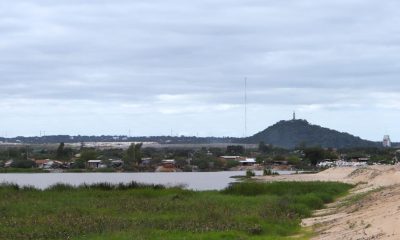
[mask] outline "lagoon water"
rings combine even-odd
[[[232,176],[246,175],[244,171],[225,171],[223,172],[191,172],[169,173],[46,173],[16,174],[0,174],[0,183],[15,183],[21,186],[33,186],[40,189],[44,189],[57,183],[64,183],[73,185],[88,184],[103,182],[112,183],[128,183],[133,181],[150,184],[161,184],[169,186],[182,185],[189,189],[202,191],[203,190],[220,190],[225,188],[231,183],[237,181]],[[291,171],[277,172],[281,174],[291,174]],[[261,175],[262,171],[256,171],[256,175]]]

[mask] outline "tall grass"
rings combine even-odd
[[[227,194],[239,195],[248,196],[253,196],[269,194],[272,195],[288,195],[286,194],[296,195],[312,193],[318,193],[327,198],[329,196],[336,195],[347,191],[352,188],[352,185],[335,182],[330,182],[326,183],[320,182],[276,182],[267,184],[263,183],[255,182],[242,182],[240,183],[234,183],[222,191],[222,193]]]
[[[44,169],[34,168],[0,168],[0,173],[48,173],[48,171],[42,170]]]
[[[167,188],[163,185],[159,184],[148,184],[140,183],[133,181],[132,182],[126,183],[122,183],[116,184],[104,182],[89,184],[83,184],[78,186],[74,186],[69,184],[59,183],[53,185],[46,189],[48,191],[67,191],[83,189],[91,189],[107,191],[114,190],[119,190],[140,189],[163,189]]]
[[[149,185],[132,182],[128,184],[110,184],[104,183],[76,186],[64,184],[56,184],[45,190],[40,191],[9,184],[0,185],[0,239],[107,239],[277,239],[300,233],[300,218],[310,215],[312,210],[323,207],[323,204],[346,192],[352,186],[338,183],[243,183],[233,185],[222,191],[197,192],[178,188],[167,188],[160,185]]]

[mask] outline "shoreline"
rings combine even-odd
[[[400,165],[380,165],[357,168],[346,167],[342,168],[332,168],[316,174],[298,174],[287,176],[271,176],[255,177],[258,181],[275,182],[287,181],[291,182],[326,181],[332,181],[352,184],[357,185],[346,197],[339,199],[335,202],[326,206],[326,209],[315,211],[313,217],[302,220],[302,226],[315,232],[316,236],[310,239],[321,240],[350,239],[364,239],[395,240],[400,239],[400,228],[396,227],[400,224]]]

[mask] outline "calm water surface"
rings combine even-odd
[[[225,172],[194,172],[172,173],[55,173],[35,174],[0,174],[0,183],[15,183],[21,186],[31,185],[37,188],[44,189],[57,183],[64,183],[74,185],[79,185],[84,183],[89,184],[102,182],[115,183],[128,183],[134,181],[142,183],[155,184],[161,184],[170,186],[181,185],[187,186],[185,188],[196,190],[219,190],[223,189],[229,185],[229,183],[237,181],[231,176],[245,175],[245,172],[241,171],[227,171]],[[294,172],[287,171],[278,172],[281,174],[290,174]],[[256,171],[256,175],[261,175],[262,171]]]

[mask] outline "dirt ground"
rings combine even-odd
[[[285,176],[272,176],[258,177],[258,179],[266,181],[337,181],[358,185],[352,190],[350,195],[343,198],[334,203],[327,206],[327,208],[316,212],[312,218],[304,219],[302,223],[304,227],[312,228],[317,234],[313,239],[329,240],[344,239],[358,240],[381,239],[400,240],[400,166],[381,166],[383,165],[360,168],[334,168],[315,174],[300,174]]]

